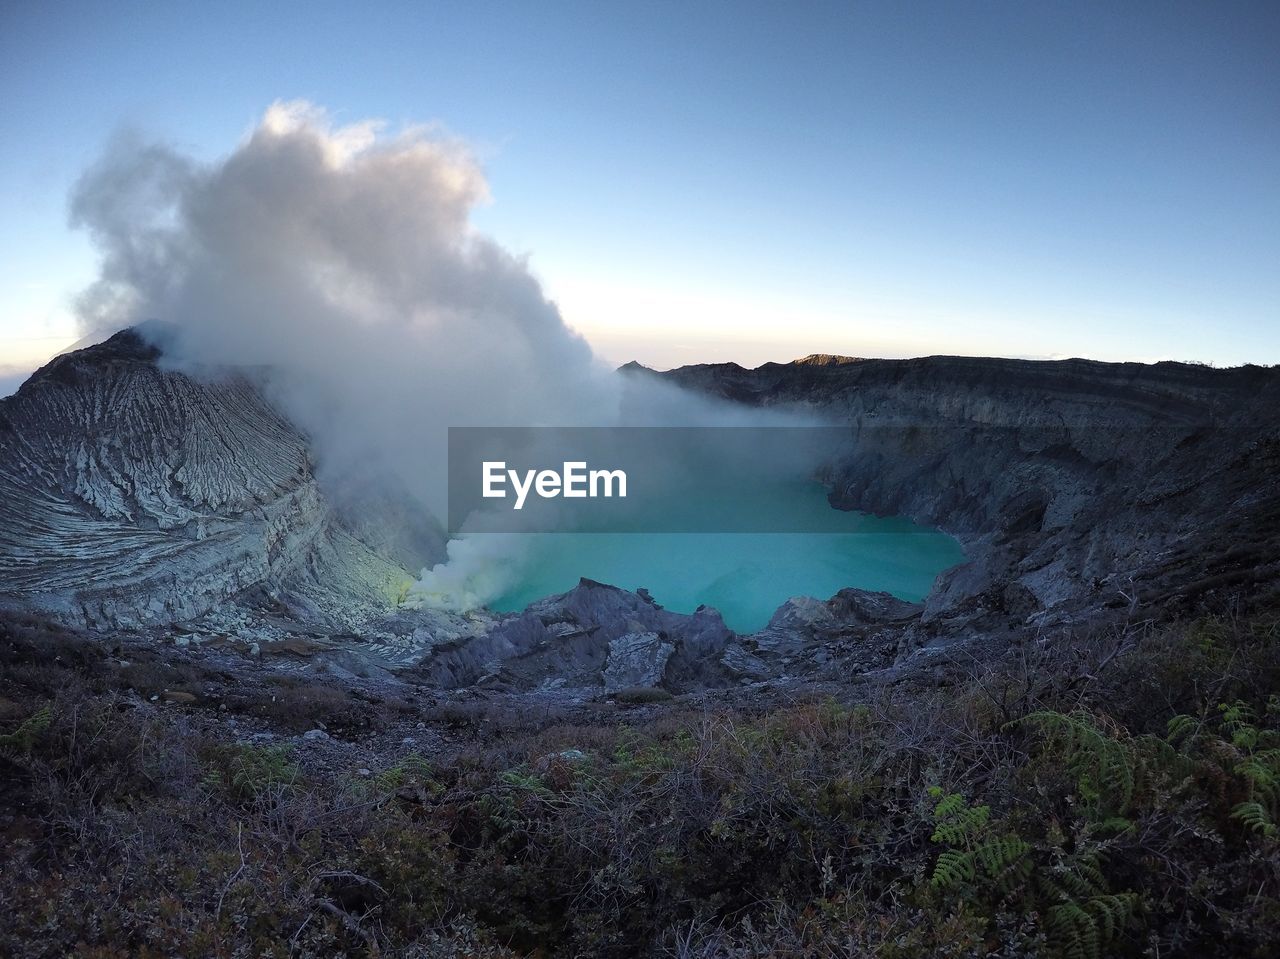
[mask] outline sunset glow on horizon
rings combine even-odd
[[[1280,12],[1269,3],[1010,5],[972,4],[653,5],[602,18],[594,4],[390,4],[363,18],[336,4],[177,6],[11,3],[0,14],[0,82],[8,96],[0,133],[0,388],[9,393],[25,374],[84,334],[73,304],[99,268],[87,236],[68,225],[67,196],[120,130],[163,141],[210,163],[231,154],[276,101],[307,99],[359,139],[422,125],[473,153],[483,170],[489,198],[472,216],[472,227],[526,260],[548,297],[605,361],[667,368],[689,363],[786,361],[813,352],[890,357],[949,354],[1280,364],[1280,73],[1275,64]]]

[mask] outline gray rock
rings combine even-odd
[[[632,687],[653,687],[661,685],[668,661],[674,651],[673,644],[663,641],[657,632],[629,632],[609,642],[607,663],[603,672],[603,678],[606,688],[611,691]]]
[[[596,687],[610,682],[633,686],[623,679],[626,674],[659,680],[673,690],[722,685],[730,680],[718,659],[733,635],[715,610],[704,608],[691,615],[672,613],[637,594],[584,578],[573,590],[535,603],[522,613],[504,618],[484,634],[431,648],[413,673],[431,684],[448,688],[486,683],[490,688],[511,690],[560,689]],[[613,643],[623,637],[631,637],[618,646],[615,656]],[[647,633],[657,638],[635,639]]]
[[[438,528],[404,496],[348,480],[331,489],[316,478],[307,439],[267,401],[256,380],[244,372],[222,371],[197,377],[161,365],[160,351],[131,329],[94,346],[54,358],[0,406],[0,604],[52,614],[67,624],[110,629],[151,627],[193,619],[221,605],[266,595],[307,621],[350,627],[391,611],[411,572],[443,556]]]

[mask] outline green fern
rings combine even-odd
[[[1116,939],[1136,914],[1139,902],[1135,893],[1120,893],[1095,896],[1082,902],[1072,899],[1067,899],[1051,907],[1048,914],[1048,929],[1054,951],[1065,959],[1099,959],[1106,954],[1103,950]]]
[[[1140,903],[1139,897],[1133,892],[1113,893],[1109,891],[1099,854],[1090,850],[1079,853],[1050,873],[1040,877],[1040,891],[1044,899],[1054,903],[1048,911],[1048,930],[1055,953],[1067,959],[1096,959],[1104,954],[1134,918]]]
[[[522,792],[544,797],[551,797],[553,793],[539,776],[533,773],[520,769],[511,769],[500,774],[499,781],[512,791],[518,793]]]
[[[1016,836],[1001,836],[988,841],[977,848],[974,854],[984,873],[1001,897],[1007,897],[1024,884],[1033,872],[1034,864],[1030,857],[1032,850],[1030,844]]]
[[[981,875],[984,887],[988,886],[1001,896],[1007,895],[1028,877],[1031,865],[1027,857],[1031,850],[1030,845],[1017,836],[1004,834],[990,835],[990,806],[971,806],[960,793],[944,794],[937,786],[929,791],[934,798],[940,798],[933,811],[935,826],[932,841],[955,847],[940,854],[931,879],[931,886],[942,891],[967,889]]]
[[[419,785],[429,792],[443,791],[443,787],[434,781],[432,765],[419,754],[411,754],[378,775],[374,781],[378,788],[389,791],[411,784]]]
[[[1248,702],[1236,701],[1218,704],[1215,717],[1211,714],[1201,719],[1180,715],[1169,722],[1168,741],[1180,744],[1180,757],[1204,773],[1231,777],[1234,781],[1232,792],[1238,798],[1242,792],[1245,798],[1232,806],[1229,815],[1251,833],[1270,839],[1280,834],[1280,732],[1261,724],[1257,712]],[[1265,719],[1269,725],[1275,722],[1277,698],[1273,695],[1267,703]]]
[[[1220,703],[1217,708],[1222,714],[1222,723],[1225,728],[1233,731],[1239,729],[1252,727],[1256,718],[1256,714],[1251,705],[1244,701],[1238,699],[1231,703]]]
[[[1236,805],[1230,814],[1232,818],[1240,822],[1248,829],[1269,838],[1277,835],[1280,831],[1265,807],[1256,801],[1246,801]]]
[[[1170,719],[1167,724],[1166,740],[1172,744],[1182,740],[1192,739],[1198,732],[1203,724],[1199,718],[1186,714],[1179,714]]]
[[[1122,815],[1132,807],[1139,783],[1145,771],[1142,752],[1134,741],[1122,735],[1112,736],[1098,727],[1093,717],[1081,711],[1067,713],[1046,710],[1033,713],[1009,724],[1029,727],[1042,737],[1045,748],[1060,757],[1075,778],[1077,793],[1095,818],[1103,820]],[[1159,740],[1144,745],[1154,749]]]
[[[6,749],[24,752],[31,752],[36,739],[50,726],[52,715],[50,705],[45,705],[38,710],[21,723],[13,732],[5,735],[0,735],[0,749]]]
[[[1236,772],[1245,779],[1253,796],[1274,810],[1280,797],[1280,765],[1274,756],[1266,754],[1254,754],[1236,766]]]
[[[1131,832],[1135,827],[1134,821],[1124,816],[1112,816],[1089,824],[1087,828],[1090,835],[1117,836]]]
[[[954,850],[947,850],[940,854],[935,866],[931,881],[933,887],[940,890],[952,890],[966,887],[977,878],[973,852]]]
[[[1075,900],[1069,899],[1052,907],[1048,914],[1048,929],[1051,940],[1057,952],[1066,959],[1099,959],[1101,952],[1102,937],[1096,920],[1088,910]]]
[[[963,796],[956,792],[945,796],[935,807],[933,814],[936,828],[931,838],[935,842],[940,842],[955,846],[969,846],[985,827],[990,817],[990,807],[985,805],[974,807],[969,806]]]
[[[929,791],[935,800],[933,841],[951,846],[938,855],[930,881],[932,890],[994,905],[1019,901],[1023,910],[1044,914],[1053,954],[1068,959],[1097,959],[1124,930],[1136,911],[1140,900],[1134,892],[1112,893],[1102,867],[1101,853],[1089,844],[1068,856],[1058,848],[1056,863],[1037,866],[1035,848],[1026,840],[992,822],[990,806],[971,806],[962,795],[935,788]],[[1096,830],[1122,830],[1133,826],[1127,819],[1112,817],[1091,827]]]
[[[1075,856],[1068,862],[1058,866],[1051,876],[1045,878],[1044,884],[1054,897],[1068,898],[1078,900],[1087,900],[1107,893],[1107,883],[1096,852],[1083,852]]]
[[[1097,896],[1089,900],[1086,906],[1087,910],[1097,918],[1100,923],[1104,942],[1109,943],[1114,940],[1133,919],[1137,912],[1140,902],[1138,895],[1130,892]]]
[[[218,750],[215,754],[218,765],[204,777],[204,784],[211,788],[223,788],[235,799],[242,802],[251,802],[270,789],[291,789],[300,777],[300,769],[291,759],[287,748],[240,745]]]

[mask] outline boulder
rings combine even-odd
[[[655,631],[625,633],[609,643],[608,660],[602,675],[606,688],[613,691],[631,687],[660,687],[669,660],[674,650],[674,646],[660,637]]]

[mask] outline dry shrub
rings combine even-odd
[[[710,700],[658,709],[573,714],[480,696],[427,711],[452,746],[436,755],[390,757],[367,778],[333,766],[335,754],[246,747],[203,712],[155,706],[73,681],[50,697],[2,677],[22,714],[0,723],[0,797],[13,835],[0,876],[0,955],[301,955],[858,956],[1268,955],[1280,924],[1280,827],[1268,778],[1280,735],[1275,624],[1257,619],[1149,626],[1097,638],[1063,635],[990,664],[971,663],[949,688],[888,687],[859,693],[859,701],[810,697],[765,711]],[[400,710],[335,684],[299,678],[267,681],[244,695],[274,692],[281,712],[358,724]],[[15,733],[45,704],[48,725]]]

